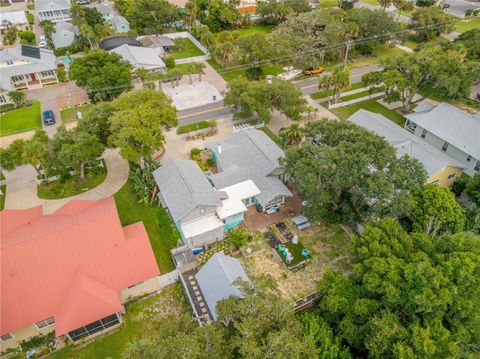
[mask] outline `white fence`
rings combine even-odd
[[[385,92],[380,92],[374,94],[368,95],[360,98],[354,99],[347,101],[333,104],[329,104],[328,109],[330,109],[347,106],[357,103],[362,102],[367,100],[384,96]]]
[[[175,60],[175,64],[182,64],[194,62],[202,62],[211,59],[209,52],[196,38],[192,36],[189,32],[183,31],[184,32],[168,33],[161,35],[169,38],[173,40],[180,38],[187,38],[199,48],[205,55]]]
[[[176,269],[163,275],[157,276],[160,288],[163,288],[169,285],[173,284],[179,280],[179,273],[178,269]]]

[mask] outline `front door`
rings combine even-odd
[[[34,81],[36,80],[36,78],[35,74],[31,73],[33,74],[30,74],[31,80]]]

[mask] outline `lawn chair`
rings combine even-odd
[[[310,251],[306,249],[302,249],[301,254],[303,257],[309,257],[310,255]]]

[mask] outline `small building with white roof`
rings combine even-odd
[[[128,61],[132,66],[132,72],[139,68],[143,68],[149,71],[155,72],[158,71],[162,72],[166,72],[167,70],[166,66],[161,57],[163,50],[158,48],[148,48],[136,46],[132,46],[127,44],[124,44],[115,48],[109,51],[115,53],[121,56],[123,60]]]
[[[24,29],[29,26],[28,20],[26,16],[25,11],[12,11],[8,12],[0,12],[0,30],[2,30],[10,27],[14,27],[20,30]]]

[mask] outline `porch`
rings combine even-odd
[[[284,221],[288,218],[299,215],[302,204],[302,200],[299,196],[294,194],[294,196],[285,199],[285,203],[280,206],[278,212],[272,214],[260,213],[257,210],[256,206],[250,206],[245,214],[245,218],[243,224],[251,231],[264,230],[268,227]]]
[[[13,86],[17,89],[36,89],[41,88],[45,85],[52,84],[58,82],[57,78],[53,76],[51,77],[41,78],[37,76],[34,75],[36,74],[28,74],[30,75],[25,75],[25,78],[19,81],[11,81],[13,82]]]

